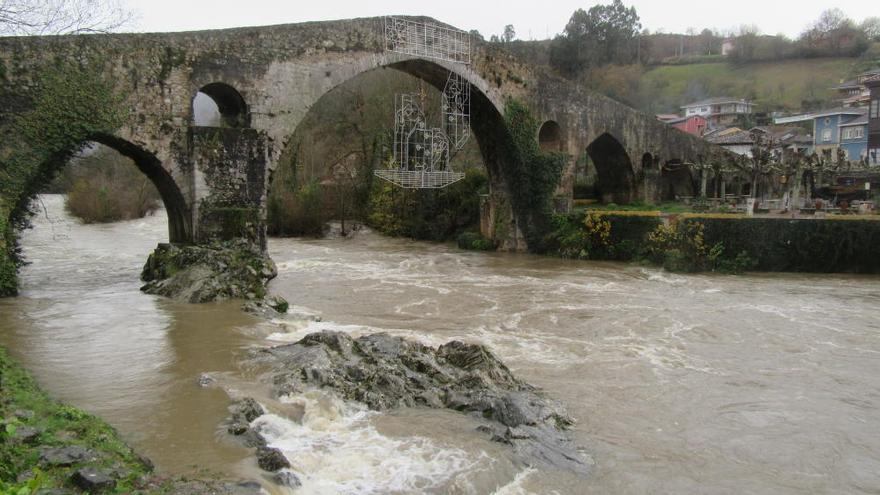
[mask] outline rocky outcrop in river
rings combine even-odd
[[[278,274],[274,262],[265,254],[255,252],[245,243],[225,242],[206,246],[161,244],[150,256],[142,272],[141,278],[146,284],[141,288],[146,293],[169,297],[182,302],[202,303],[232,299],[264,300],[266,296],[266,285]],[[267,304],[280,312],[286,311],[288,304],[279,298],[272,298]]]
[[[270,366],[272,382],[278,395],[297,394],[313,388],[330,389],[346,399],[360,402],[375,410],[409,407],[445,408],[472,414],[484,423],[478,429],[495,441],[510,445],[524,464],[555,467],[586,474],[589,468],[571,442],[566,432],[572,421],[558,403],[542,396],[535,388],[516,378],[506,366],[483,346],[453,341],[436,348],[383,333],[354,338],[344,333],[327,331],[308,335],[299,342],[257,351],[256,360]]]

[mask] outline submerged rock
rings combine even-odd
[[[144,267],[141,277],[146,284],[140,289],[146,293],[169,297],[182,302],[202,303],[232,299],[244,299],[259,300],[266,297],[266,284],[278,274],[275,264],[266,254],[256,252],[245,243],[225,242],[207,246],[160,244],[150,256]],[[273,307],[283,306],[280,300],[273,302]]]
[[[286,470],[281,470],[272,477],[272,481],[280,486],[290,488],[298,488],[302,486],[302,482],[296,474],[290,471]]]
[[[469,413],[486,421],[481,430],[493,440],[510,445],[526,464],[551,466],[586,474],[588,466],[573,447],[565,430],[573,423],[558,403],[541,396],[535,388],[516,378],[506,366],[483,346],[454,341],[436,348],[385,334],[374,334],[354,339],[345,333],[325,331],[308,335],[296,343],[259,351],[257,359],[271,366],[273,383],[279,395],[301,393],[313,387],[331,389],[346,399],[360,402],[375,410],[417,406],[449,409]]]

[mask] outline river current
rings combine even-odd
[[[503,447],[474,432],[474,421],[458,413],[415,409],[376,414],[318,391],[283,399],[304,409],[302,418],[287,417],[279,406],[257,420],[272,445],[283,450],[305,485],[295,493],[459,493],[463,494],[588,493],[880,493],[880,278],[843,275],[680,275],[634,265],[569,261],[525,255],[462,252],[451,246],[392,239],[365,231],[351,237],[319,240],[271,239],[270,251],[280,270],[269,289],[292,302],[293,320],[261,321],[240,311],[240,303],[183,305],[140,293],[138,275],[148,253],[168,235],[164,215],[108,225],[81,225],[64,213],[62,196],[43,196],[39,214],[21,240],[29,265],[22,270],[23,291],[19,298],[0,300],[0,341],[53,395],[105,418],[166,474],[197,474],[206,469],[233,477],[263,480],[250,452],[227,439],[221,424],[232,396],[269,397],[245,358],[253,348],[295,341],[310,332],[329,329],[358,335],[383,331],[437,345],[453,339],[486,344],[520,377],[562,401],[576,421],[572,435],[594,471],[587,479],[520,466]],[[206,372],[223,386],[203,389],[197,381]],[[266,482],[270,493],[286,493]]]

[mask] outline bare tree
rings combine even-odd
[[[131,23],[134,19],[133,13],[123,7],[120,0],[0,0],[0,35],[44,35],[102,33],[116,30]]]

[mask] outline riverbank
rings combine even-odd
[[[782,218],[748,217],[744,215],[695,213],[663,214],[659,211],[622,211],[588,210],[555,216],[553,230],[545,237],[547,254],[566,258],[641,262],[662,267],[671,272],[714,272],[739,273],[745,271],[880,274],[880,262],[874,254],[880,238],[880,216],[838,216],[826,218]]]
[[[0,438],[0,494],[35,494],[100,493],[158,495],[192,495],[208,493],[239,495],[260,493],[259,485],[254,483],[233,484],[216,480],[164,479],[152,473],[152,463],[132,450],[119,436],[115,429],[97,417],[53,399],[41,389],[27,372],[9,357],[5,349],[0,348],[0,416],[3,422]]]

